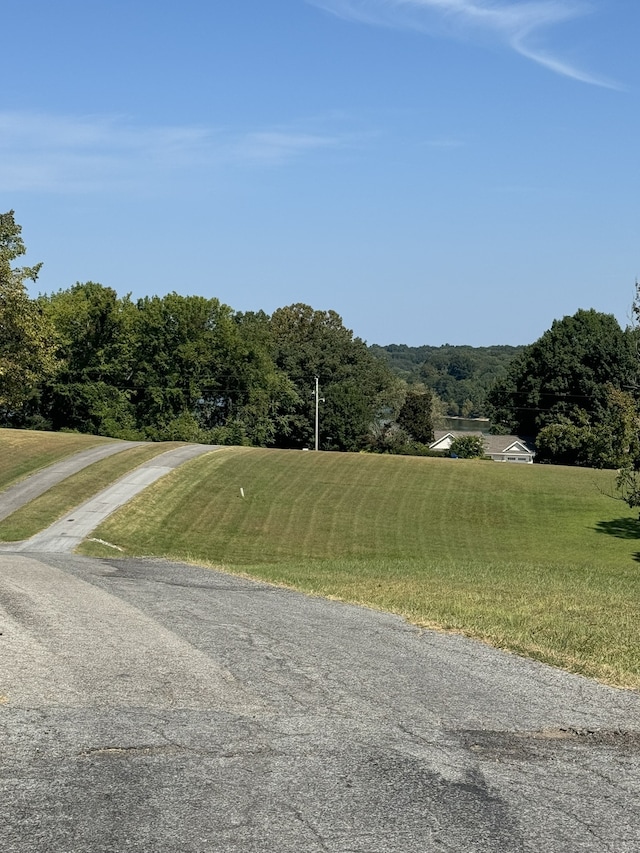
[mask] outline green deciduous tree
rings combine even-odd
[[[636,281],[634,299],[632,305],[632,314],[633,322],[630,332],[633,340],[635,360],[635,373],[632,384],[632,389],[635,396],[635,406],[626,405],[625,410],[625,423],[630,424],[627,431],[630,436],[629,451],[619,468],[616,484],[618,492],[618,497],[626,502],[631,509],[638,509],[640,505],[640,419],[637,406],[640,393],[640,283]]]
[[[537,438],[541,445],[541,460],[594,465],[615,464],[611,454],[607,453],[604,437],[614,426],[611,418],[622,417],[623,398],[612,396],[630,386],[635,371],[632,334],[622,330],[614,316],[597,312],[580,310],[575,315],[555,321],[547,332],[512,362],[506,377],[496,382],[489,395],[493,421],[507,431]],[[625,432],[622,423],[617,423],[615,430]]]
[[[239,379],[234,370],[239,344],[237,328],[234,322],[232,309],[216,300],[171,293],[163,297],[147,297],[137,302],[132,387],[138,422],[154,439],[177,434],[181,426],[191,435],[194,421],[205,432],[233,420],[239,389]]]
[[[132,397],[139,426],[152,438],[175,437],[226,444],[272,445],[278,435],[288,435],[288,410],[298,400],[293,384],[274,362],[272,337],[269,318],[263,313],[235,314],[232,309],[215,299],[171,293],[164,297],[145,298],[137,303]]]
[[[462,435],[454,438],[449,449],[450,455],[465,459],[484,457],[485,453],[485,449],[483,440],[481,436],[467,435]]]
[[[341,318],[335,311],[321,311],[300,303],[276,310],[271,317],[271,329],[276,366],[293,382],[296,398],[289,407],[286,432],[279,430],[273,442],[278,446],[300,447],[312,445],[314,433],[314,403],[312,392],[318,376],[322,398],[320,424],[320,446],[329,446],[341,450],[359,450],[365,446],[369,427],[384,407],[396,381],[387,366],[370,352],[365,343],[344,326]]]
[[[537,461],[597,468],[617,468],[627,464],[635,452],[638,423],[635,400],[631,394],[609,385],[607,389],[608,407],[599,422],[593,424],[585,412],[580,419],[574,415],[574,421],[564,418],[543,428],[536,438]]]
[[[0,215],[0,408],[5,419],[10,422],[34,393],[39,381],[53,373],[56,365],[53,329],[36,301],[29,298],[24,281],[36,279],[41,265],[26,267],[13,267],[12,262],[27,252],[21,236],[21,227],[15,222],[13,210]]]
[[[54,376],[41,387],[41,412],[53,429],[70,428],[81,431],[127,438],[142,437],[137,428],[130,386],[134,361],[135,308],[128,297],[119,298],[114,290],[93,282],[80,283],[39,300],[44,312],[55,327],[59,368]]]
[[[434,436],[433,427],[433,394],[427,390],[422,392],[409,390],[397,416],[397,422],[414,440],[423,444],[428,444],[433,441]]]

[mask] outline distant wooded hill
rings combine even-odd
[[[412,347],[402,344],[393,344],[382,346],[373,344],[368,348],[377,357],[385,361],[394,374],[403,379],[410,385],[421,383],[436,393],[445,405],[446,415],[466,417],[487,417],[487,392],[496,380],[505,376],[511,360],[523,351],[524,346],[499,346],[481,347],[444,345],[439,347],[429,346]]]

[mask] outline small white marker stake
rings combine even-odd
[[[245,497],[244,490],[241,486],[240,489],[240,494],[243,499]]]

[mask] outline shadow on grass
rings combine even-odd
[[[636,540],[640,539],[640,520],[625,518],[621,518],[608,521],[599,521],[593,529],[597,532],[603,533],[620,539],[629,540]],[[636,562],[640,562],[640,552],[636,552],[633,556]]]
[[[640,539],[640,521],[636,519],[624,518],[620,518],[607,521],[599,521],[593,529],[598,532],[607,534],[624,540]]]

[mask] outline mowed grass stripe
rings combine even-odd
[[[78,452],[100,444],[112,443],[116,440],[96,436],[62,433],[8,429],[2,428],[0,432],[0,490],[22,479],[35,471],[48,466]]]
[[[69,477],[0,522],[0,541],[20,541],[28,538],[43,530],[65,514],[143,463],[168,450],[181,446],[180,442],[173,443],[155,443],[126,449],[119,453],[88,466],[81,471]]]
[[[614,480],[613,472],[543,466],[519,466],[473,461],[229,448],[185,465],[143,493],[107,524],[136,552],[143,542],[179,547],[187,540],[220,562],[271,562],[282,557],[331,558],[342,556],[468,558],[477,561],[503,561],[587,563],[597,569],[631,559],[637,548],[632,541],[603,535],[603,526],[619,517],[627,523],[635,517],[624,504],[607,497]]]
[[[219,566],[314,593],[389,610],[420,624],[455,630],[618,685],[640,687],[638,539],[633,537],[635,515],[607,495],[613,486],[614,472],[542,466],[499,465],[491,462],[246,449],[228,449],[186,464],[139,496],[122,511],[102,524],[95,535],[124,548],[127,553],[165,556]],[[90,545],[88,553],[102,553],[99,546]]]

